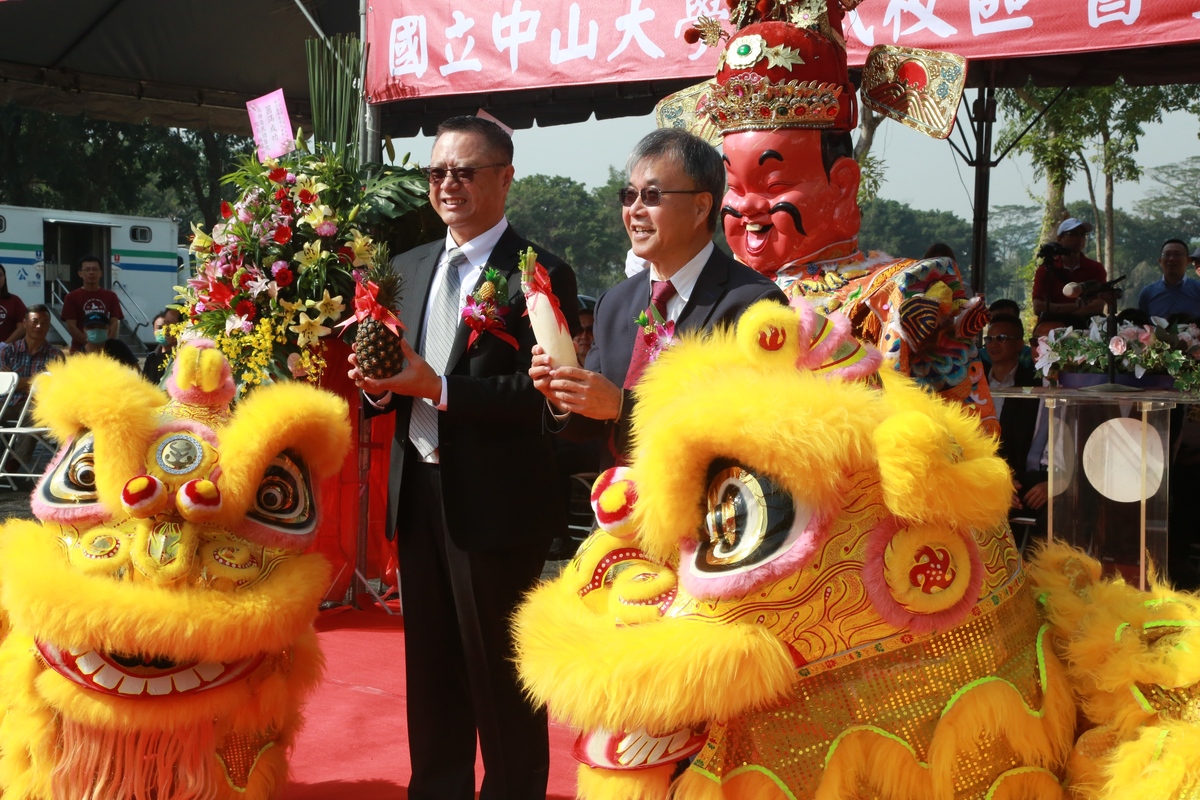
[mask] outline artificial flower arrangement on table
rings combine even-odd
[[[1081,373],[1102,374],[1107,373],[1110,353],[1115,356],[1118,373],[1142,378],[1147,375],[1169,375],[1174,381],[1174,389],[1190,393],[1200,391],[1200,329],[1196,324],[1169,325],[1166,320],[1155,317],[1152,325],[1139,325],[1126,321],[1118,322],[1117,336],[1107,336],[1107,319],[1103,316],[1094,316],[1087,330],[1068,327],[1054,330],[1039,339],[1035,364],[1036,369],[1047,377],[1058,380],[1063,373]]]
[[[222,203],[221,220],[209,234],[194,224],[191,250],[198,264],[195,276],[180,291],[180,308],[194,334],[213,339],[229,360],[242,393],[252,386],[281,379],[302,378],[318,383],[326,367],[321,341],[346,314],[351,295],[363,295],[368,273],[377,273],[388,264],[387,247],[370,236],[373,224],[399,216],[424,202],[425,186],[416,168],[367,165],[360,170],[347,167],[341,154],[320,145],[310,153],[298,136],[298,149],[280,158],[261,162],[249,156],[224,181],[236,185],[239,195],[233,203]]]

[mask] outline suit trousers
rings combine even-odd
[[[411,445],[407,450],[400,496],[401,529],[398,538],[406,649],[407,711],[412,777],[408,792],[410,800],[471,800],[474,796],[476,735],[485,765],[480,800],[543,800],[546,793],[549,761],[547,722],[544,709],[534,709],[519,688],[510,620],[521,598],[540,578],[549,544],[482,552],[465,552],[453,543],[446,527],[440,466],[422,463]],[[494,503],[478,497],[478,524],[487,526],[489,513],[520,513],[520,503],[502,502],[511,490],[497,488]]]

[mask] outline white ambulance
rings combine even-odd
[[[63,341],[69,340],[59,315],[66,292],[83,285],[77,274],[78,260],[84,256],[97,256],[104,267],[103,287],[113,290],[120,300],[125,319],[121,337],[131,344],[134,338],[151,348],[153,344],[152,319],[166,304],[174,302],[176,286],[186,280],[186,260],[180,258],[177,222],[169,219],[0,205],[0,262],[5,268],[9,290],[29,305],[42,302],[53,309],[53,327]]]

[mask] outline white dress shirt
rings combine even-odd
[[[672,275],[669,279],[675,289],[676,293],[667,303],[666,310],[666,321],[678,321],[692,294],[699,277],[704,267],[715,248],[715,244],[710,241],[698,254]],[[651,279],[656,281],[663,280],[660,276],[656,265],[650,264]]]

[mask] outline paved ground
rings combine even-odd
[[[11,518],[17,518],[32,519],[29,500],[30,496],[30,491],[21,491],[17,492],[0,490],[0,520]]]

